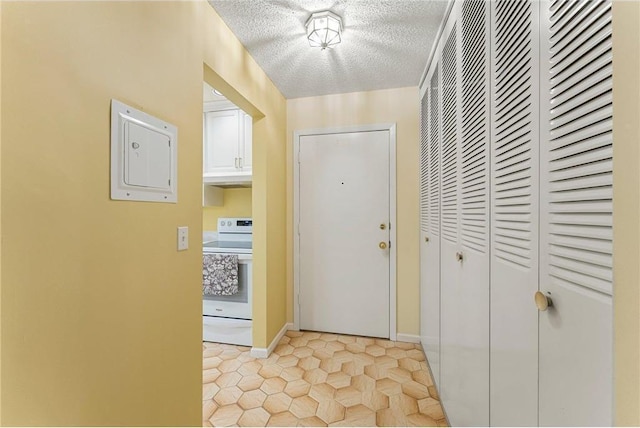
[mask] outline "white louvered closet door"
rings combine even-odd
[[[489,190],[489,103],[489,18],[488,3],[481,0],[466,0],[455,5],[453,13],[457,18],[446,35],[442,58],[442,166],[441,321],[441,397],[452,425],[489,425]]]
[[[491,153],[492,165],[491,184],[492,188],[491,267],[491,377],[490,421],[493,426],[536,426],[538,422],[538,312],[533,303],[533,297],[538,288],[538,202],[539,92],[539,2],[530,0],[496,0],[491,3],[492,109],[491,114],[492,134]]]
[[[541,76],[542,93],[541,162],[541,213],[540,290],[551,298],[553,306],[539,315],[540,342],[539,425],[611,426],[612,422],[612,96],[611,1],[546,1],[542,3]]]
[[[441,121],[441,232],[440,272],[441,280],[440,294],[441,298],[440,313],[440,397],[449,417],[455,419],[450,421],[455,426],[461,411],[467,403],[459,394],[462,388],[461,365],[458,339],[460,330],[459,309],[456,302],[456,293],[460,276],[459,263],[453,259],[459,245],[458,226],[458,158],[457,150],[458,128],[457,88],[458,84],[457,70],[457,31],[456,12],[455,5],[442,35],[441,66],[441,94],[442,98]]]
[[[421,282],[421,341],[429,362],[436,386],[440,381],[439,375],[440,345],[440,133],[439,68],[437,62],[434,62],[425,81],[426,89],[421,101],[421,251],[421,270],[420,274]]]

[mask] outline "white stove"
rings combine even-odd
[[[252,254],[252,218],[219,218],[217,223],[218,225],[217,239],[203,243],[203,252],[207,253],[228,254]]]
[[[216,253],[239,254],[252,254],[252,242],[245,242],[223,241],[215,240],[203,244],[203,252],[208,253]]]
[[[217,239],[203,243],[203,254],[238,255],[238,293],[230,296],[219,296],[203,295],[203,340],[216,342],[252,346],[252,218],[218,218],[217,229]]]

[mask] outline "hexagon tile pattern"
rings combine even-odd
[[[420,345],[379,339],[313,332],[288,331],[268,359],[255,359],[250,356],[250,348],[238,346],[203,342],[203,426],[447,426],[437,393],[428,369],[425,356]]]

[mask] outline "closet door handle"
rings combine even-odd
[[[553,306],[553,303],[551,298],[540,291],[537,291],[534,296],[535,303],[539,311],[546,311],[549,307]]]

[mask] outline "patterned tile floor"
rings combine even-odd
[[[203,346],[203,426],[447,426],[437,394],[428,370],[424,354],[420,345],[369,338],[312,332],[288,331],[270,357],[266,359],[250,358],[250,348],[205,342]]]

